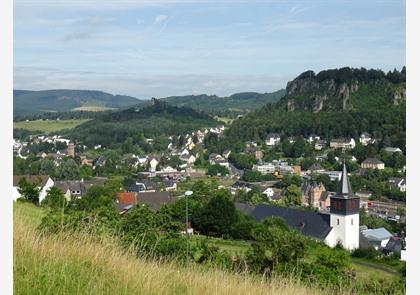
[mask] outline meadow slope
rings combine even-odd
[[[206,270],[197,266],[187,270],[173,264],[153,262],[149,262],[135,258],[133,254],[121,251],[113,241],[105,240],[94,242],[87,237],[52,236],[39,236],[36,230],[43,213],[42,209],[29,204],[21,203],[15,203],[14,208],[14,294],[21,294],[296,294],[328,294],[328,292],[315,290],[291,279],[279,278],[270,282],[248,276],[236,275],[217,270]]]

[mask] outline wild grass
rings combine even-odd
[[[158,262],[148,261],[136,258],[132,252],[121,250],[112,239],[106,238],[94,242],[89,236],[71,236],[67,235],[45,236],[40,236],[36,229],[43,214],[42,210],[29,204],[15,203],[14,208],[14,294],[201,294],[333,294],[328,292],[309,287],[292,278],[277,278],[273,280],[266,280],[260,277],[237,275],[219,270],[206,270],[198,266],[191,266],[188,270],[173,263]]]

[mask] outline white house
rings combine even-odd
[[[359,142],[364,146],[368,146],[366,145],[371,144],[375,143],[375,141],[369,133],[365,132],[363,132],[360,137],[359,140]]]
[[[390,153],[394,153],[399,152],[397,153],[402,153],[402,150],[400,148],[396,147],[385,147],[384,150],[385,152]]]
[[[406,190],[406,183],[404,178],[392,177],[390,179],[389,177],[388,183],[392,186],[399,189],[401,192],[405,192]]]
[[[352,138],[349,139],[345,138],[340,138],[336,139],[332,139],[330,142],[330,147],[334,149],[340,148],[345,149],[352,149],[354,148],[356,144],[354,139]]]
[[[270,200],[271,200],[274,195],[274,190],[270,187],[265,189],[262,191],[262,194],[266,195]]]
[[[266,138],[266,140],[265,142],[267,146],[273,146],[279,143],[281,138],[280,139],[280,135],[276,133],[269,133]]]
[[[253,171],[257,171],[264,175],[268,174],[273,173],[275,172],[276,168],[272,163],[262,163],[260,164],[254,164],[252,168]]]
[[[149,162],[150,166],[150,172],[152,173],[156,172],[156,168],[159,162],[158,161],[156,158],[152,158]]]
[[[13,176],[13,200],[16,201],[19,197],[20,199],[21,195],[18,190],[19,188],[19,182],[22,178],[26,178],[27,181],[33,183],[39,183],[38,188],[40,189],[39,198],[39,203],[41,203],[45,198],[49,189],[54,186],[54,181],[47,175],[24,175],[22,176]]]

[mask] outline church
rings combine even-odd
[[[301,232],[302,234],[323,242],[329,246],[334,248],[339,242],[346,250],[353,250],[359,248],[359,218],[360,198],[353,194],[347,172],[346,166],[344,163],[340,185],[340,189],[335,195],[331,196],[330,213],[323,213],[291,208],[285,208],[269,205],[261,204],[254,207],[246,204],[236,203],[235,206],[240,210],[246,214],[252,215],[256,220],[260,221],[268,217],[273,216],[282,217],[289,226]]]

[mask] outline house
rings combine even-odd
[[[366,169],[375,169],[382,170],[385,168],[385,164],[381,161],[377,159],[373,158],[368,158],[361,163],[361,168]]]
[[[156,171],[156,168],[159,162],[159,159],[155,157],[153,157],[149,162],[150,165],[149,172],[152,174],[150,175],[154,175]]]
[[[189,165],[191,165],[195,163],[196,159],[197,158],[193,155],[189,155],[190,154],[186,155],[182,155],[180,158],[181,161],[185,162]]]
[[[275,172],[276,171],[276,167],[271,163],[261,163],[257,164],[254,164],[252,168],[253,171],[257,171],[264,175],[269,174],[271,174]]]
[[[362,228],[361,233],[366,240],[377,250],[384,248],[385,248],[392,236],[392,235],[389,231],[382,227],[381,228],[373,229],[363,229]]]
[[[315,141],[319,141],[320,140],[320,136],[314,135],[316,134],[311,134],[307,139],[308,142],[311,143]]]
[[[340,148],[345,149],[353,149],[355,146],[356,145],[354,139],[352,138],[340,138],[336,139],[331,139],[330,143],[330,147],[334,149]]]
[[[311,165],[308,169],[308,171],[313,172],[322,172],[326,170],[318,163],[315,163]]]
[[[140,189],[141,190],[137,192],[155,192],[156,190],[156,184],[152,181],[148,179],[141,179],[137,181],[136,182],[136,187],[137,185]]]
[[[153,211],[158,211],[164,204],[168,204],[176,202],[176,199],[171,197],[169,193],[170,192],[164,191],[166,192],[148,192],[142,193],[137,195],[137,204],[142,205],[149,205],[150,210]]]
[[[328,175],[331,181],[340,181],[342,178],[342,172],[340,171],[320,171],[317,173],[321,174],[325,174]]]
[[[73,198],[80,198],[84,195],[86,194],[86,188],[82,182],[78,181],[56,181],[54,185],[56,187],[63,193],[67,201],[69,201]]]
[[[38,185],[38,189],[40,189],[39,198],[39,203],[41,203],[45,198],[49,189],[54,186],[54,181],[47,175],[24,175],[20,176],[13,176],[13,199],[15,202],[18,198],[22,197],[20,193],[19,192],[19,183],[24,177],[28,182],[33,183],[37,183]]]
[[[383,150],[388,153],[392,153],[390,154],[397,153],[402,153],[402,150],[400,148],[396,147],[385,147]]]
[[[327,191],[322,183],[318,184],[317,183],[313,184],[307,182],[303,184],[302,183],[301,192],[301,202],[304,206],[305,205],[320,209],[328,209],[326,208],[330,206],[330,199]]]
[[[279,143],[281,138],[280,139],[280,135],[277,133],[269,133],[266,138],[265,142],[267,146],[273,146]]]
[[[177,190],[177,183],[171,180],[167,179],[163,180],[163,183],[165,187],[165,191],[173,191]]]
[[[314,145],[314,149],[317,150],[321,150],[326,148],[327,144],[328,143],[324,140],[317,140]]]
[[[95,169],[97,167],[104,167],[106,163],[107,160],[105,156],[102,155],[95,161],[93,169]]]
[[[236,181],[231,187],[231,191],[234,195],[237,190],[245,190],[243,191],[248,192],[252,190],[252,185],[248,183],[240,181]]]
[[[231,153],[231,151],[229,150],[225,150],[222,154],[222,155],[225,159],[229,159],[228,158]]]
[[[365,132],[363,132],[360,136],[359,141],[363,146],[368,146],[366,145],[371,144],[375,143],[375,139],[373,139],[369,133]]]
[[[388,182],[390,185],[390,186],[398,189],[402,192],[405,192],[406,190],[406,183],[404,178],[392,177],[390,178],[389,178]]]
[[[137,193],[133,192],[119,192],[121,193],[117,193],[117,203],[127,205],[129,204],[133,205],[137,204]]]
[[[272,200],[272,197],[273,199],[275,193],[273,189],[270,187],[266,188],[262,188],[261,190],[261,193],[265,195],[271,200]]]

